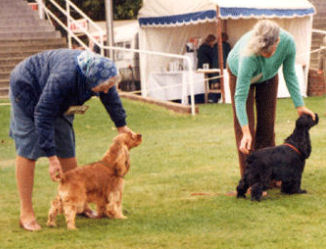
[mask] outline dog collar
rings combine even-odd
[[[282,144],[291,148],[297,153],[301,156],[301,152],[294,146],[293,145],[288,143],[286,143]]]

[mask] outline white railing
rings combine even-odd
[[[93,43],[100,47],[101,51],[101,55],[104,55],[103,45],[104,43],[105,30],[104,32],[100,26],[99,26],[82,11],[73,3],[69,0],[65,0],[66,9],[60,6],[56,1],[52,0],[47,0],[67,18],[67,24],[62,23],[60,19],[52,13],[50,9],[46,7],[42,0],[37,0],[40,7],[39,10],[40,18],[44,17],[44,12],[49,16],[55,20],[59,25],[67,31],[68,48],[72,48],[72,37],[79,43],[79,45],[85,48],[89,47],[81,40],[78,37],[71,29],[71,23],[78,27],[82,34],[87,36],[88,40],[93,42]],[[74,19],[71,15],[71,10],[79,14],[87,23],[87,25],[91,25],[92,27],[96,29],[99,34],[99,42],[94,36],[90,34],[85,26],[80,23],[80,19]]]
[[[184,77],[182,83],[182,104],[188,104],[187,88],[189,85],[191,106],[191,111],[192,115],[195,115],[195,108],[193,80],[193,73],[192,69],[193,67],[191,59],[189,57],[176,54],[136,49],[110,46],[104,46],[104,42],[103,40],[105,32],[84,13],[75,5],[69,0],[65,0],[66,4],[66,10],[53,0],[49,0],[60,12],[66,16],[67,20],[67,25],[62,22],[57,16],[52,13],[50,9],[46,7],[42,0],[36,0],[39,5],[39,11],[41,19],[44,15],[44,11],[48,17],[50,17],[54,20],[67,32],[68,36],[68,40],[69,48],[73,47],[72,46],[72,39],[74,39],[85,49],[90,49],[70,28],[69,24],[75,23],[80,30],[88,37],[89,41],[91,41],[98,46],[101,50],[101,54],[104,55],[104,50],[115,50],[128,52],[132,52],[142,54],[162,56],[184,60],[188,64],[188,68],[187,72],[188,76],[188,85]],[[93,36],[88,31],[83,25],[81,25],[70,15],[71,11],[71,7],[97,29],[100,34],[100,42]],[[141,90],[146,92],[146,88]]]
[[[322,34],[326,36],[326,31],[324,30],[316,29],[312,29],[312,32],[315,33]]]

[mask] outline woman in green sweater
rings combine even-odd
[[[300,93],[299,85],[295,70],[295,59],[296,51],[294,39],[291,35],[282,29],[274,22],[267,20],[257,22],[253,29],[241,37],[229,54],[227,61],[229,76],[229,83],[233,110],[235,135],[239,157],[240,169],[241,177],[244,173],[246,155],[251,151],[271,146],[275,146],[275,137],[274,128],[276,108],[276,103],[278,83],[278,70],[283,64],[283,72],[286,84],[298,114],[301,115],[305,113],[310,115],[315,119],[314,113],[304,106],[304,102]],[[256,102],[257,121],[256,131],[255,128],[254,102]]]

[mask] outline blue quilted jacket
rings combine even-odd
[[[91,85],[94,85],[94,79],[88,79],[82,72],[78,66],[77,61],[77,57],[82,51],[78,50],[62,49],[46,51],[32,56],[26,59],[16,66],[11,74],[10,83],[10,90],[19,106],[24,110],[26,114],[34,119],[36,130],[39,135],[39,140],[40,146],[46,153],[48,157],[56,154],[54,138],[54,120],[65,112],[71,105],[81,105],[96,94],[91,91]],[[116,126],[119,127],[126,125],[126,115],[115,87],[112,87],[107,94],[103,93],[99,94],[100,99]]]

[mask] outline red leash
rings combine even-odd
[[[291,148],[301,156],[301,152],[294,146],[293,145],[288,143],[286,143],[282,144]]]

